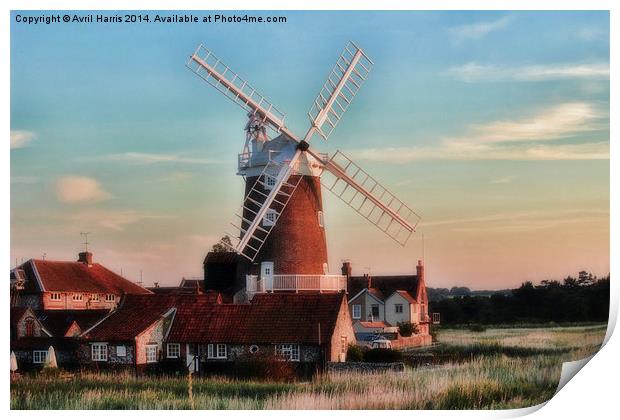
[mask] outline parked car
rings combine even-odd
[[[377,339],[373,340],[371,344],[371,348],[375,349],[377,348],[390,349],[392,348],[391,341],[384,338],[380,338],[382,339]]]

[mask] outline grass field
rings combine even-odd
[[[193,378],[191,397],[187,377],[163,378],[137,377],[127,374],[79,374],[69,380],[42,376],[25,376],[11,383],[11,409],[318,409],[438,409],[517,408],[535,405],[544,402],[553,396],[559,380],[562,362],[584,358],[597,351],[605,334],[606,326],[580,327],[491,329],[476,333],[461,329],[441,330],[438,337],[442,344],[429,349],[421,349],[409,352],[407,356],[415,358],[416,354],[433,353],[452,356],[452,360],[442,364],[409,368],[403,373],[359,374],[339,374],[325,375],[310,382],[286,383],[270,383],[232,380],[223,378]]]

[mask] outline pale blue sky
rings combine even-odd
[[[306,112],[345,43],[354,39],[376,63],[371,76],[327,144],[316,137],[312,145],[323,151],[343,150],[421,213],[430,283],[435,286],[465,284],[475,287],[506,287],[528,279],[563,276],[582,268],[606,275],[609,267],[609,17],[605,12],[261,12],[265,15],[286,15],[287,24],[88,24],[27,25],[15,23],[14,16],[41,14],[13,12],[11,35],[11,166],[12,260],[46,255],[55,259],[72,259],[80,248],[80,231],[90,231],[96,259],[136,280],[142,268],[146,283],[176,284],[183,275],[200,275],[202,257],[222,232],[241,200],[242,182],[235,174],[236,157],[243,145],[244,113],[184,67],[187,57],[201,41],[286,113],[288,126],[299,133],[307,129]],[[337,272],[342,258],[350,258],[357,273],[369,267],[373,274],[410,272],[421,252],[419,234],[404,250],[325,192],[331,272]]]

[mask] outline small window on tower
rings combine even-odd
[[[276,177],[269,175],[265,175],[265,179],[264,186],[265,184],[265,189],[270,190],[276,185]]]
[[[318,223],[320,227],[324,227],[324,218],[323,213],[322,211],[318,211]]]
[[[263,218],[263,225],[266,226],[274,226],[277,218],[277,214],[275,210],[271,209],[268,209]]]

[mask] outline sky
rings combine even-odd
[[[204,255],[226,230],[243,197],[243,181],[236,173],[236,159],[244,144],[245,113],[184,67],[188,57],[201,42],[286,113],[286,125],[300,136],[308,129],[307,111],[347,41],[354,40],[375,62],[372,72],[328,142],[315,136],[311,147],[323,152],[343,151],[422,216],[419,230],[402,248],[328,192],[323,193],[330,271],[338,275],[342,259],[351,260],[354,274],[405,274],[414,272],[416,261],[424,257],[428,286],[498,289],[550,278],[560,279],[584,269],[602,277],[609,272],[609,16],[608,12],[253,12],[263,16],[287,16],[286,24],[17,24],[15,15],[38,16],[43,12],[13,12],[11,16],[11,265],[32,258],[74,260],[83,248],[81,232],[88,232],[93,259],[137,282],[142,272],[143,284],[175,285],[184,277],[201,276]]]

